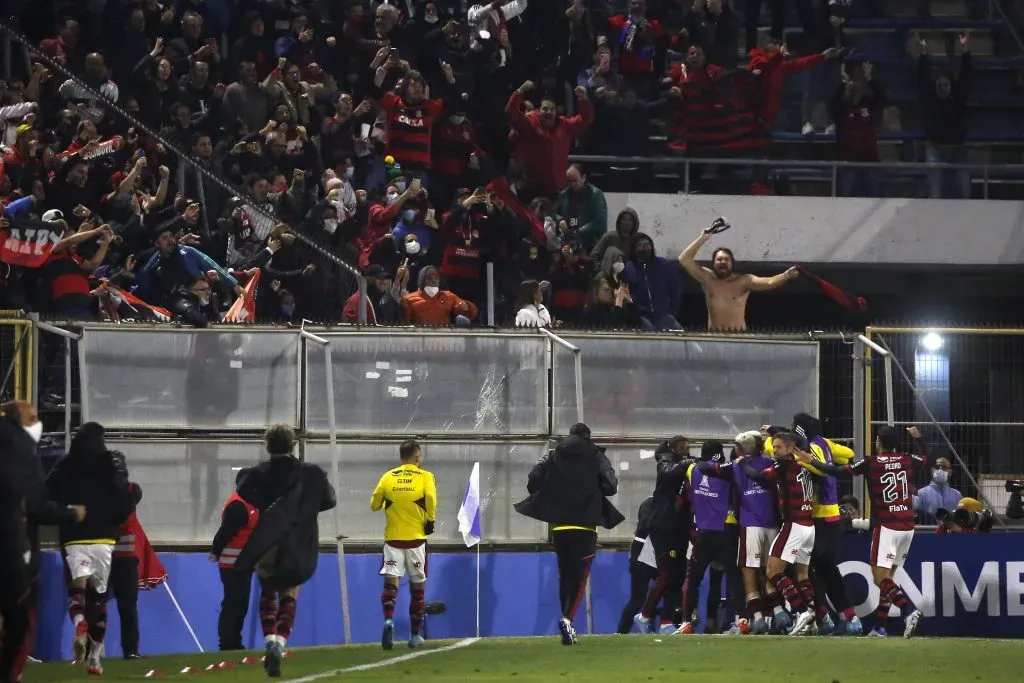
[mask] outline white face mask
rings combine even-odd
[[[612,269],[615,274],[619,274],[623,272],[625,267],[625,263],[621,261],[618,261],[612,264]]]
[[[325,219],[324,224],[324,229],[330,234],[334,234],[338,226],[338,219]]]
[[[465,116],[455,115],[449,117],[451,122],[456,125],[461,125],[465,120]]]
[[[198,300],[200,304],[200,305],[204,307],[208,305],[210,301],[209,297],[198,296]]]
[[[43,425],[41,421],[38,421],[32,425],[23,428],[32,438],[36,444],[40,441],[43,431]]]
[[[437,15],[431,14],[427,14],[424,18],[425,22],[429,24],[435,24],[438,22],[439,18]]]
[[[435,297],[439,291],[439,287],[435,286],[424,286],[423,289],[427,296],[431,298]]]
[[[949,473],[945,470],[937,469],[933,470],[932,477],[933,481],[939,485],[943,485],[947,483]]]
[[[411,254],[417,254],[420,252],[421,246],[418,241],[411,241],[406,243],[405,247],[406,253]]]

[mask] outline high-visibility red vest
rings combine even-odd
[[[223,509],[225,509],[234,502],[240,502],[246,507],[248,514],[247,522],[228,543],[220,555],[218,563],[219,567],[229,569],[233,567],[238,557],[248,541],[259,519],[259,511],[235,492],[227,500]]]

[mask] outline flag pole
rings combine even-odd
[[[476,598],[475,633],[476,637],[480,638],[480,563],[481,559],[480,554],[480,541],[476,545]]]
[[[169,586],[169,583],[166,579],[163,584],[173,604],[184,623],[188,631],[195,643],[201,653],[206,653],[200,642],[194,630]]]

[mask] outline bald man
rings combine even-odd
[[[26,402],[0,404],[0,539],[0,613],[4,627],[0,650],[0,683],[11,683],[20,680],[34,636],[35,620],[34,589],[38,565],[38,524],[73,524],[84,519],[87,510],[82,506],[62,506],[49,500],[46,495],[45,478],[40,460],[36,456],[36,446],[42,434],[42,425],[33,407]]]

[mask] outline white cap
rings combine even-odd
[[[42,220],[46,222],[52,222],[65,219],[63,214],[60,210],[52,209],[45,212],[42,216]]]

